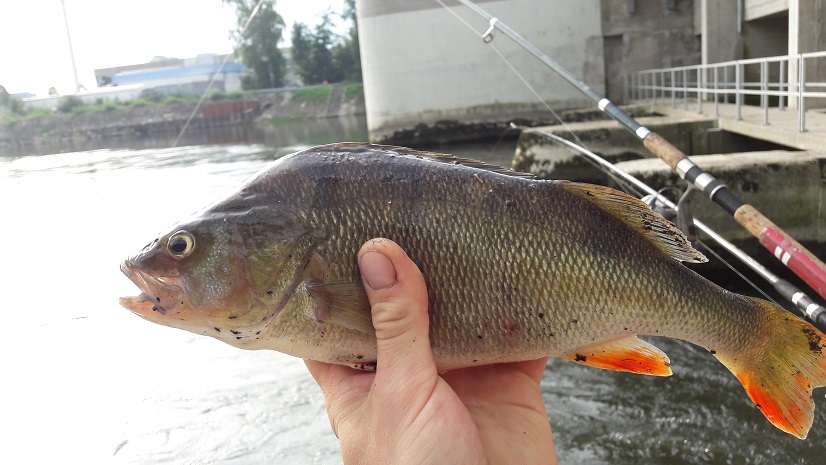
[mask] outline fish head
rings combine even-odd
[[[214,337],[236,346],[243,347],[247,336],[258,333],[273,320],[297,286],[306,261],[298,247],[303,244],[290,217],[251,209],[229,214],[211,213],[177,225],[121,263],[120,269],[141,291],[140,295],[120,298],[120,304],[142,318],[160,324]]]
[[[243,282],[232,282],[233,266],[229,236],[225,228],[216,228],[211,222],[195,221],[188,224],[177,225],[169,232],[161,235],[122,263],[120,269],[141,291],[140,295],[120,298],[120,304],[145,319],[161,324],[190,330],[202,327],[215,317],[215,310],[222,305],[226,305],[235,288],[243,286]]]

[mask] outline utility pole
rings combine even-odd
[[[65,0],[60,0],[62,5],[67,36],[71,61],[73,70],[73,74],[75,83],[75,92],[79,92],[81,88],[81,85],[78,78],[77,70],[74,56],[72,43],[69,29],[69,25],[66,12],[65,4]]]

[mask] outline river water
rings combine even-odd
[[[118,296],[135,294],[136,288],[118,271],[119,262],[171,224],[227,192],[271,160],[313,144],[365,138],[364,121],[329,121],[282,127],[263,136],[253,130],[251,142],[211,144],[208,135],[191,135],[188,142],[200,144],[170,149],[171,140],[99,142],[96,149],[54,153],[54,149],[0,154],[0,244],[4,244],[0,262],[3,333],[1,340],[4,395],[0,396],[0,441],[3,463],[232,464],[341,464],[337,441],[330,429],[320,391],[299,360],[274,352],[245,352],[214,340],[145,322],[118,306]],[[662,379],[609,372],[554,359],[546,369],[543,388],[561,464],[826,464],[826,402],[823,388],[816,391],[817,410],[810,438],[803,442],[773,428],[753,406],[735,379],[705,351],[679,341],[655,339],[655,343],[671,356],[674,377]],[[507,164],[513,143],[492,144],[458,147],[456,153]]]

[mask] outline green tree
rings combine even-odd
[[[242,61],[251,71],[244,79],[244,88],[251,89],[279,87],[283,85],[283,80],[286,70],[285,59],[278,47],[283,38],[283,33],[285,26],[283,19],[275,10],[275,3],[270,0],[263,2],[259,10],[250,23],[246,33],[242,34],[243,29],[258,1],[254,0],[223,0],[235,8],[238,27],[231,35],[235,42]]]
[[[302,78],[305,84],[309,82],[305,76],[306,70],[311,67],[310,61],[312,46],[312,33],[309,29],[306,24],[296,22],[293,26],[291,33],[291,39],[292,49],[291,53],[293,62]]]
[[[20,115],[24,114],[24,106],[22,101],[10,95],[4,86],[0,85],[0,114],[6,113],[8,112]]]
[[[345,0],[345,9],[341,16],[343,20],[350,21],[352,25],[348,33],[338,45],[334,46],[332,53],[334,61],[341,72],[344,80],[361,82],[362,80],[358,28],[355,5],[355,0]]]
[[[295,23],[292,33],[293,49],[293,59],[305,84],[317,84],[325,81],[330,82],[338,82],[341,78],[341,72],[335,67],[332,53],[332,49],[336,38],[332,31],[332,23],[329,14],[325,13],[322,17],[322,21],[311,33],[305,24]]]
[[[361,71],[358,40],[358,32],[355,13],[355,6],[353,0],[347,0],[344,13],[340,16],[345,20],[352,21],[352,26],[348,34],[342,37],[333,33],[333,22],[329,13],[325,13],[320,24],[311,31],[305,24],[296,23],[293,28],[291,37],[293,46],[293,59],[303,80],[307,84],[316,84],[324,81],[331,82],[337,82],[344,80],[361,81]]]

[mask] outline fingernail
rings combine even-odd
[[[396,274],[395,269],[391,261],[384,255],[376,251],[368,250],[359,257],[359,264],[362,277],[365,282],[371,289],[378,290],[390,287],[396,283]]]

